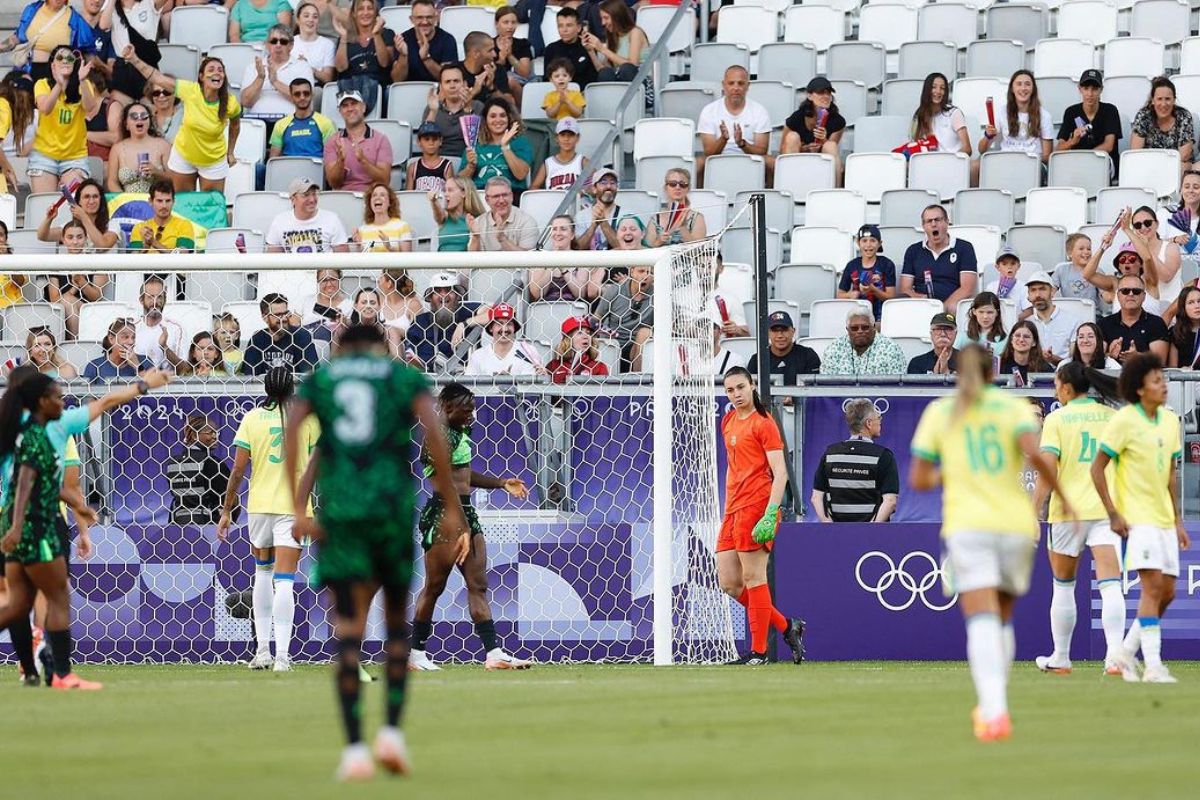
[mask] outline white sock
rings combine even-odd
[[[1098,584],[1101,598],[1101,620],[1109,656],[1117,652],[1122,644],[1122,637],[1126,612],[1120,578],[1115,578],[1102,581]]]
[[[1005,677],[1005,649],[1000,620],[996,614],[982,613],[969,617],[966,622],[967,634],[967,655],[977,694],[979,710],[983,719],[990,720],[1007,712]]]
[[[1014,627],[1011,622],[1002,624],[1001,632],[1002,642],[1005,660],[1005,676],[1007,681],[1008,676],[1015,659],[1016,646],[1015,633]]]
[[[1161,628],[1158,617],[1154,618],[1141,618],[1138,623],[1141,630],[1141,647],[1146,668],[1162,667],[1161,652]]]
[[[1057,664],[1069,661],[1071,640],[1077,619],[1075,592],[1076,584],[1074,580],[1064,581],[1054,578],[1053,583],[1053,590],[1050,608],[1050,620],[1054,651],[1051,657],[1052,663]]]
[[[276,646],[275,655],[277,659],[281,658],[286,659],[290,657],[290,642],[292,634],[295,607],[294,598],[294,574],[279,573],[274,576],[273,582],[274,593],[272,613]]]
[[[1123,641],[1123,647],[1131,656],[1135,656],[1140,648],[1142,632],[1140,622],[1135,619]]]
[[[256,561],[252,595],[254,629],[257,642],[257,653],[269,655],[270,651],[271,628],[273,601],[273,591],[272,580],[273,562],[264,563]]]

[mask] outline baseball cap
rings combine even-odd
[[[363,103],[364,101],[360,92],[353,89],[352,89],[339,93],[337,99],[337,103],[339,107],[348,100],[354,100]]]
[[[443,271],[434,274],[431,278],[426,293],[426,297],[432,290],[439,289],[458,289],[458,281],[457,276],[450,272]]]
[[[591,182],[594,184],[598,183],[601,179],[607,176],[611,176],[619,182],[619,177],[616,171],[610,167],[599,167],[592,175]]]
[[[417,130],[417,134],[418,138],[425,136],[435,136],[442,139],[442,134],[441,130],[435,122],[427,121],[422,123]]]
[[[1045,270],[1040,270],[1035,272],[1026,280],[1025,285],[1028,286],[1036,284],[1043,284],[1053,286],[1053,282],[1051,277]]]
[[[314,188],[319,188],[316,183],[307,177],[302,176],[293,179],[289,184],[288,189],[289,196],[294,196],[298,194],[303,194]]]
[[[1005,258],[1012,258],[1020,262],[1020,257],[1016,250],[1012,246],[1004,245],[997,252],[994,261],[998,263]]]
[[[865,237],[871,237],[881,241],[881,234],[878,226],[873,224],[863,224],[858,230],[855,239],[861,239]]]
[[[1132,243],[1128,241],[1122,244],[1112,261],[1113,266],[1116,266],[1121,257],[1127,254],[1131,254],[1137,257],[1140,262],[1142,260],[1136,249]]]
[[[1103,87],[1103,77],[1102,72],[1094,68],[1085,70],[1082,74],[1078,82],[1078,86],[1093,85],[1099,87]]]
[[[488,316],[488,323],[485,329],[490,333],[492,324],[497,321],[511,321],[514,326],[514,330],[520,330],[520,323],[516,320],[515,309],[509,304],[501,302],[496,304],[489,309]]]
[[[580,135],[580,129],[577,120],[572,117],[564,117],[557,122],[555,134],[568,133],[572,133],[576,135]]]
[[[930,323],[930,328],[943,327],[957,328],[956,320],[953,314],[946,312],[940,312],[932,316]]]
[[[795,328],[794,323],[789,313],[785,311],[778,311],[771,313],[768,317],[768,329],[779,328]]]
[[[590,331],[595,329],[594,320],[589,316],[570,316],[562,323],[561,330],[563,335],[568,336],[572,334],[580,328],[586,328]]]
[[[805,91],[810,93],[827,91],[832,92],[837,92],[828,79],[823,76],[814,76],[808,83]]]

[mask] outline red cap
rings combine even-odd
[[[594,326],[592,318],[588,316],[573,316],[567,318],[562,324],[561,328],[563,336],[568,336],[572,334],[581,327],[585,327],[590,331],[594,330]]]
[[[490,333],[492,323],[496,321],[511,321],[514,326],[514,330],[520,331],[520,323],[516,320],[515,309],[510,305],[506,303],[498,303],[490,308],[488,315],[489,319],[487,327],[488,332]]]

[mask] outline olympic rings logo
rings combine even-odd
[[[943,606],[931,601],[927,594],[932,589],[945,577],[945,566],[928,553],[921,551],[914,551],[903,556],[897,564],[887,553],[877,550],[868,552],[861,556],[855,567],[855,578],[861,588],[876,595],[881,605],[889,611],[898,612],[906,610],[919,599],[931,611],[946,611],[956,603],[957,595],[952,596]],[[863,579],[862,568],[864,563],[876,557],[884,561],[886,568],[873,586]],[[896,583],[911,594],[907,600],[898,604],[885,597],[884,593]],[[909,562],[915,559],[927,562],[928,570],[918,578],[908,571]]]
[[[871,401],[874,407],[881,416],[886,415],[890,409],[890,401],[885,397],[876,398]],[[847,398],[843,401],[842,408],[843,413],[847,410],[849,403],[856,398]]]

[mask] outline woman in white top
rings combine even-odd
[[[1143,262],[1146,293],[1143,308],[1148,313],[1160,316],[1169,326],[1175,314],[1174,305],[1182,288],[1181,256],[1179,246],[1173,242],[1159,238],[1157,231],[1159,225],[1157,215],[1153,209],[1143,205],[1131,214],[1127,212],[1121,217],[1121,225]]]
[[[962,152],[970,156],[972,149],[963,112],[951,104],[949,83],[943,74],[935,72],[928,75],[923,84],[919,105],[913,116],[912,139],[918,140],[933,136],[937,139],[939,152]]]
[[[1159,229],[1174,235],[1170,240],[1180,247],[1185,257],[1200,261],[1200,236],[1197,231],[1200,220],[1200,171],[1192,169],[1183,172],[1179,191],[1180,201],[1177,206],[1168,206],[1159,210]]]
[[[323,84],[334,79],[336,72],[334,65],[336,50],[335,42],[318,34],[318,28],[321,15],[321,11],[315,3],[305,0],[297,8],[297,31],[293,45],[292,56],[306,61],[312,69],[318,83]]]
[[[360,251],[391,252],[411,252],[413,248],[413,235],[410,225],[401,218],[398,197],[387,184],[377,182],[373,184],[364,196],[364,223],[353,233],[352,240],[359,243]]]
[[[1103,339],[1098,325],[1093,322],[1084,322],[1079,325],[1073,336],[1069,357],[1060,361],[1055,370],[1060,369],[1069,362],[1076,361],[1094,369],[1115,370],[1121,370],[1121,364],[1106,355],[1103,345]]]
[[[1022,69],[1015,72],[1010,80],[1005,105],[995,108],[996,128],[989,124],[985,126],[984,136],[979,142],[979,150],[981,154],[988,151],[995,144],[1000,151],[1014,151],[1027,152],[1038,156],[1042,162],[1046,162],[1051,154],[1055,132],[1050,112],[1041,105],[1034,76],[1029,70]]]

